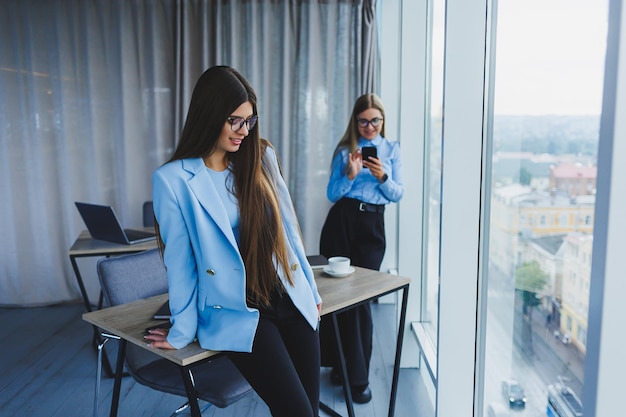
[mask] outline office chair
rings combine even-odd
[[[189,368],[189,377],[197,396],[186,390],[180,367],[175,364],[133,344],[127,344],[125,352],[125,362],[130,375],[139,383],[159,391],[170,393],[188,398],[188,403],[176,410],[174,414],[185,409],[189,405],[198,409],[197,402],[198,398],[218,407],[223,408],[237,401],[253,390],[238,370],[226,356],[220,356],[207,362],[200,363]],[[103,293],[111,306],[123,304],[168,292],[166,272],[158,248],[147,251],[114,257],[100,259],[97,264],[97,271]]]
[[[145,201],[142,208],[143,210],[142,215],[143,213],[143,227],[154,227],[153,201]]]

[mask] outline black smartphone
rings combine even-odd
[[[362,147],[361,150],[363,161],[367,161],[369,157],[377,157],[377,148],[373,146],[368,146],[366,147]]]

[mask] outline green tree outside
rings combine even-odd
[[[529,262],[526,262],[517,267],[515,273],[515,286],[516,290],[521,292],[523,303],[523,309],[524,313],[530,316],[533,308],[541,303],[541,299],[537,296],[541,293],[548,281],[548,274],[543,271],[537,261],[533,261]]]

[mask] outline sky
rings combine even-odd
[[[498,114],[517,115],[543,115],[548,114],[571,115],[596,115],[601,113],[602,88],[608,17],[608,0],[498,0],[494,113]]]

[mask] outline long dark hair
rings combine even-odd
[[[264,168],[262,159],[269,142],[259,137],[258,122],[242,142],[238,151],[229,154],[234,187],[232,191],[238,200],[240,215],[240,252],[246,268],[246,277],[248,301],[255,305],[268,305],[271,293],[279,284],[274,263],[274,256],[291,284],[293,283],[289,265],[279,204],[271,172]],[[194,88],[186,120],[177,148],[169,162],[186,158],[208,157],[214,150],[219,136],[227,119],[241,104],[248,102],[252,105],[253,114],[257,115],[257,97],[252,87],[242,75],[232,68],[225,66],[215,66],[202,73]]]

